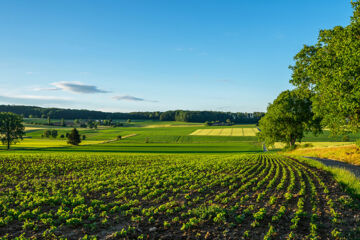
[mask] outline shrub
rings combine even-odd
[[[349,142],[350,140],[350,139],[349,135],[344,135],[342,139],[343,142]]]
[[[315,146],[311,143],[306,143],[304,144],[300,147],[307,148],[313,147]]]

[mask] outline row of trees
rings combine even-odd
[[[67,109],[49,108],[45,108],[29,106],[0,105],[0,112],[12,112],[26,117],[47,119],[48,124],[52,125],[51,119],[61,119],[60,125],[65,126],[66,124],[64,119],[72,120],[83,119],[104,119],[104,125],[108,125],[117,124],[111,120],[114,119],[123,119],[146,120],[178,121],[191,122],[219,121],[224,122],[228,119],[236,123],[257,123],[264,114],[263,112],[245,113],[240,112],[236,113],[211,111],[187,111],[181,110],[161,112],[158,111],[154,112],[142,112],[120,113],[110,113],[98,111],[82,110]]]
[[[329,128],[333,134],[346,134],[350,132],[357,132],[360,128],[360,1],[353,1],[354,14],[349,25],[344,27],[338,26],[328,30],[321,30],[318,37],[318,41],[315,45],[309,46],[305,45],[294,58],[295,64],[289,68],[292,70],[292,79],[289,81],[294,85],[295,89],[291,91],[286,91],[280,94],[274,102],[268,106],[266,116],[258,122],[261,130],[259,134],[261,140],[270,145],[277,141],[285,142],[292,147],[296,141],[301,141],[304,136],[304,132],[310,132],[319,133],[323,127]]]
[[[161,112],[141,112],[119,113],[115,113],[98,111],[86,110],[67,109],[53,108],[45,108],[33,106],[9,105],[0,105],[0,112],[12,112],[23,116],[24,117],[38,118],[61,119],[66,119],[70,120],[79,119],[147,119],[152,120],[159,119]]]
[[[54,129],[50,130],[45,130],[43,135],[40,136],[43,138],[51,138],[49,137],[53,138],[57,138],[58,134],[58,131]],[[65,135],[63,134],[60,135],[60,138],[69,138],[70,134],[71,133],[66,133]],[[81,135],[81,139],[84,140],[86,139],[86,135]],[[74,129],[76,129],[75,127]]]
[[[191,111],[177,110],[175,111],[168,111],[161,113],[159,120],[164,121],[172,121],[195,122],[200,122],[202,123],[208,121],[208,122],[215,121],[225,122],[228,120],[235,123],[257,123],[265,113],[260,112],[248,113],[240,113],[242,112],[234,113],[228,112],[206,111]]]

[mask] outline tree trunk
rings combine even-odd
[[[8,139],[7,144],[7,150],[11,149],[10,148],[10,141]]]
[[[290,142],[290,147],[291,147],[295,146],[296,140],[297,139],[291,139]]]

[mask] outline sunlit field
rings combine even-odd
[[[258,131],[258,129],[256,128],[219,128],[221,129],[215,128],[217,129],[200,129],[196,130],[189,135],[202,136],[256,136],[256,134]]]
[[[76,239],[96,237],[102,239],[158,239],[165,235],[172,236],[182,236],[189,239],[222,239],[233,238],[257,239],[261,236],[277,239],[296,238],[294,239],[315,238],[333,239],[340,235],[352,240],[359,236],[356,226],[360,223],[354,214],[358,201],[342,191],[340,187],[326,172],[308,166],[300,161],[282,156],[268,154],[224,155],[177,155],[86,153],[59,153],[46,154],[23,154],[9,153],[0,156],[0,205],[0,237],[7,233],[7,238],[12,239],[19,236],[31,238],[62,238]]]

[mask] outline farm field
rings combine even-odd
[[[258,131],[258,129],[256,128],[221,128],[217,129],[198,129],[191,133],[190,135],[209,136],[256,136],[256,134]]]
[[[355,213],[359,212],[359,201],[346,194],[327,172],[311,167],[297,160],[278,155],[269,154],[221,155],[146,154],[60,153],[38,154],[9,153],[0,155],[0,236],[10,239],[17,237],[38,238],[66,238],[70,239],[91,238],[95,236],[99,239],[172,239],[177,238],[200,239],[318,239],[356,239],[360,237],[360,220]]]
[[[58,132],[58,136],[63,135],[71,131],[72,127],[61,127],[42,125],[36,125],[26,124],[26,138],[18,144],[12,146],[12,150],[31,151],[35,152],[40,151],[104,152],[155,153],[227,153],[262,152],[262,144],[258,142],[255,132],[259,131],[254,124],[227,126],[209,127],[202,124],[193,124],[181,122],[147,121],[134,121],[123,127],[111,127],[102,126],[97,129],[79,128],[80,134],[86,136],[86,140],[77,147],[73,147],[67,144],[66,139],[43,138],[44,131],[48,129],[56,129]],[[305,135],[304,143],[308,143],[314,146],[333,146],[351,144],[351,142],[343,142],[340,137],[332,137],[326,129],[322,134],[316,136],[309,134]],[[359,137],[359,134],[350,134],[350,141]],[[276,144],[276,149],[283,147],[283,144]],[[122,140],[116,140],[118,136],[123,136]],[[5,149],[3,145],[0,149]],[[55,119],[54,122],[60,121]],[[132,136],[127,138],[124,136]]]

